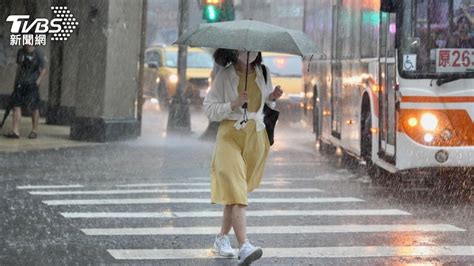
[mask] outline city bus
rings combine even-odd
[[[312,124],[320,151],[331,151],[336,147],[368,164],[369,176],[375,181],[381,181],[401,175],[405,172],[439,172],[449,169],[461,171],[459,183],[472,189],[472,171],[474,164],[474,44],[474,7],[464,0],[305,0],[304,30],[321,49],[321,53],[313,58],[305,58],[304,85],[304,117]]]

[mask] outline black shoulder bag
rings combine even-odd
[[[264,118],[264,122],[270,145],[273,145],[274,141],[274,132],[277,121],[279,116],[279,112],[267,106],[266,102],[263,109]],[[262,70],[265,82],[265,85],[267,82],[267,73],[265,65],[262,64]]]

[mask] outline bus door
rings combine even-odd
[[[387,13],[381,12],[380,23],[380,39],[379,43],[380,47],[379,64],[379,84],[378,88],[379,120],[379,150],[378,154],[380,158],[390,163],[395,164],[396,126],[396,83],[396,54],[395,47],[396,17],[395,13]]]

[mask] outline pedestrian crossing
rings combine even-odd
[[[169,212],[61,212],[60,214],[66,218],[199,218],[222,217],[222,211],[206,211],[184,212],[173,212],[167,211]],[[300,211],[284,210],[258,211],[246,211],[246,217],[266,217],[289,216],[379,216],[402,215],[410,215],[409,213],[394,209],[363,209],[361,210],[304,210]]]
[[[442,256],[473,256],[473,246],[467,246],[393,246],[389,247],[385,246],[355,246],[351,247],[328,247],[296,248],[264,248],[264,257],[269,258],[310,258],[314,259],[319,258],[364,258],[369,257],[373,258],[382,257],[419,257]],[[116,250],[110,249],[108,251],[116,260],[169,260],[192,259],[200,259],[204,258],[221,259],[222,257],[217,256],[211,251],[207,249],[183,249],[179,250],[161,249],[132,249],[134,250],[120,249]]]
[[[295,265],[302,259],[309,263],[321,259],[387,259],[395,257],[411,258],[458,257],[474,257],[474,247],[457,242],[450,243],[416,244],[408,242],[404,244],[397,241],[380,244],[383,240],[398,236],[417,235],[426,236],[444,234],[466,234],[467,230],[441,221],[422,221],[411,218],[415,214],[402,210],[376,204],[377,208],[371,208],[366,200],[347,195],[343,197],[313,186],[296,187],[301,182],[313,181],[318,179],[306,178],[267,178],[260,188],[250,195],[247,216],[249,220],[257,219],[255,224],[248,221],[247,231],[251,240],[255,237],[267,237],[263,246],[264,253],[262,261],[280,259],[290,260],[295,259]],[[209,182],[204,182],[206,177],[191,177],[180,183],[176,182],[113,184],[72,184],[68,185],[42,184],[18,186],[18,190],[25,191],[32,196],[41,198],[42,203],[56,210],[64,219],[79,220],[77,230],[99,242],[105,238],[123,238],[126,244],[128,237],[182,237],[198,239],[197,243],[208,243],[201,246],[186,246],[186,242],[179,243],[176,247],[160,248],[159,244],[148,247],[108,247],[104,251],[116,260],[142,260],[165,261],[170,265],[171,261],[194,260],[208,260],[221,259],[212,252],[213,238],[220,229],[221,206],[210,204]],[[315,241],[311,243],[297,243],[303,238],[309,236],[318,239],[317,235],[334,236],[332,243],[327,243]],[[364,240],[356,245],[347,245],[356,241],[362,235],[369,235],[383,239],[374,244]],[[131,219],[143,219],[143,224],[155,226],[126,226]],[[288,246],[282,246],[271,239],[280,236],[290,240]],[[128,211],[112,211],[111,206],[127,206]],[[340,235],[350,238],[356,238],[352,242],[342,241],[337,243]],[[173,223],[159,223],[160,221],[177,221],[188,226],[179,226]],[[377,222],[363,223],[366,217],[375,217]],[[351,218],[350,223],[340,223],[340,217]],[[112,221],[121,221],[122,227],[112,226]],[[158,206],[166,207],[165,211],[155,211]],[[95,224],[89,221],[100,221],[100,226],[90,226]],[[259,210],[252,210],[252,206],[257,206]],[[320,224],[321,219],[325,219],[325,224]],[[73,196],[87,197],[78,199]]]
[[[332,225],[310,226],[248,226],[246,230],[248,234],[297,234],[336,233],[358,233],[381,232],[465,232],[466,230],[447,224],[428,224],[418,225],[408,224],[371,224],[367,225],[352,224],[348,225]],[[220,232],[220,227],[148,227],[144,228],[100,228],[80,229],[87,235],[215,235],[215,232]]]
[[[112,190],[99,190],[67,191],[34,191],[28,192],[32,195],[95,195],[118,194],[134,194],[157,193],[187,193],[203,193],[205,192],[210,193],[210,189],[122,189],[116,190],[110,189]],[[309,188],[297,188],[293,189],[281,188],[262,188],[255,191],[256,193],[267,192],[286,192],[290,193],[309,192],[323,192],[319,189]]]
[[[209,198],[204,199],[202,198],[162,198],[125,198],[103,199],[70,200],[46,200],[42,202],[51,206],[68,205],[112,205],[135,204],[157,204],[176,203],[199,204],[210,204],[211,202]],[[249,203],[339,203],[346,202],[346,203],[353,202],[364,202],[364,200],[352,197],[321,197],[319,198],[257,198],[249,199]]]

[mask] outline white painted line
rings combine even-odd
[[[209,193],[211,189],[147,189],[127,190],[99,190],[77,191],[30,191],[29,193],[33,195],[90,195],[121,194],[130,194],[153,193]],[[287,192],[291,193],[312,192],[324,192],[319,189],[308,189],[304,188],[300,189],[296,188],[279,188],[273,189],[263,188],[259,188],[253,192]]]
[[[60,188],[82,188],[85,186],[77,184],[72,184],[74,185],[35,185],[19,186],[15,187],[20,190],[31,189],[41,189]]]
[[[116,185],[116,187],[151,187],[170,186],[188,186],[186,187],[195,186],[203,186],[207,187],[211,186],[209,182],[205,182],[201,183],[144,183],[130,184]],[[263,185],[274,184],[274,182],[270,182],[262,181],[261,184]],[[286,181],[282,181],[278,183],[290,184],[291,183]]]
[[[210,186],[210,183],[208,182],[205,182],[201,183],[143,183],[131,184],[115,185],[115,187],[148,187],[155,186],[153,187],[168,186],[206,186],[206,187]]]
[[[395,209],[363,209],[359,210],[305,210],[295,211],[283,210],[261,211],[246,211],[247,217],[257,217],[280,216],[381,216],[404,215],[410,215],[412,214]],[[197,211],[195,212],[64,212],[60,213],[66,218],[193,218],[216,217],[222,217],[222,211]]]
[[[271,162],[267,162],[267,165],[278,166],[285,166],[302,165],[317,166],[321,165],[321,162],[292,162],[294,163],[288,162],[275,162],[269,161]]]
[[[252,227],[247,227],[247,234],[297,234],[320,233],[355,233],[394,232],[464,232],[466,230],[447,224],[405,224],[383,225],[376,224],[368,225],[363,225],[350,224],[346,225],[307,226],[274,226]],[[149,228],[108,228],[84,229],[80,230],[87,235],[115,236],[120,235],[215,235],[220,229],[220,227],[153,227]]]
[[[195,198],[128,198],[126,199],[97,199],[75,200],[47,200],[42,202],[48,205],[54,206],[60,205],[107,205],[130,204],[151,204],[170,203],[211,204],[211,199]],[[348,197],[335,197],[333,198],[259,198],[249,199],[249,203],[331,203],[354,202],[365,202],[361,199]]]
[[[295,178],[279,177],[267,178],[263,177],[263,180],[268,181],[286,182],[297,181],[314,181],[318,179],[314,178]],[[194,180],[199,180],[210,181],[210,177],[194,177],[192,178],[188,178]]]
[[[416,257],[455,256],[474,256],[474,246],[355,246],[343,247],[310,247],[288,248],[264,248],[264,258],[357,258],[380,257]],[[215,255],[211,249],[115,249],[109,249],[108,251],[116,260],[153,260],[176,259],[213,259],[222,257]]]

